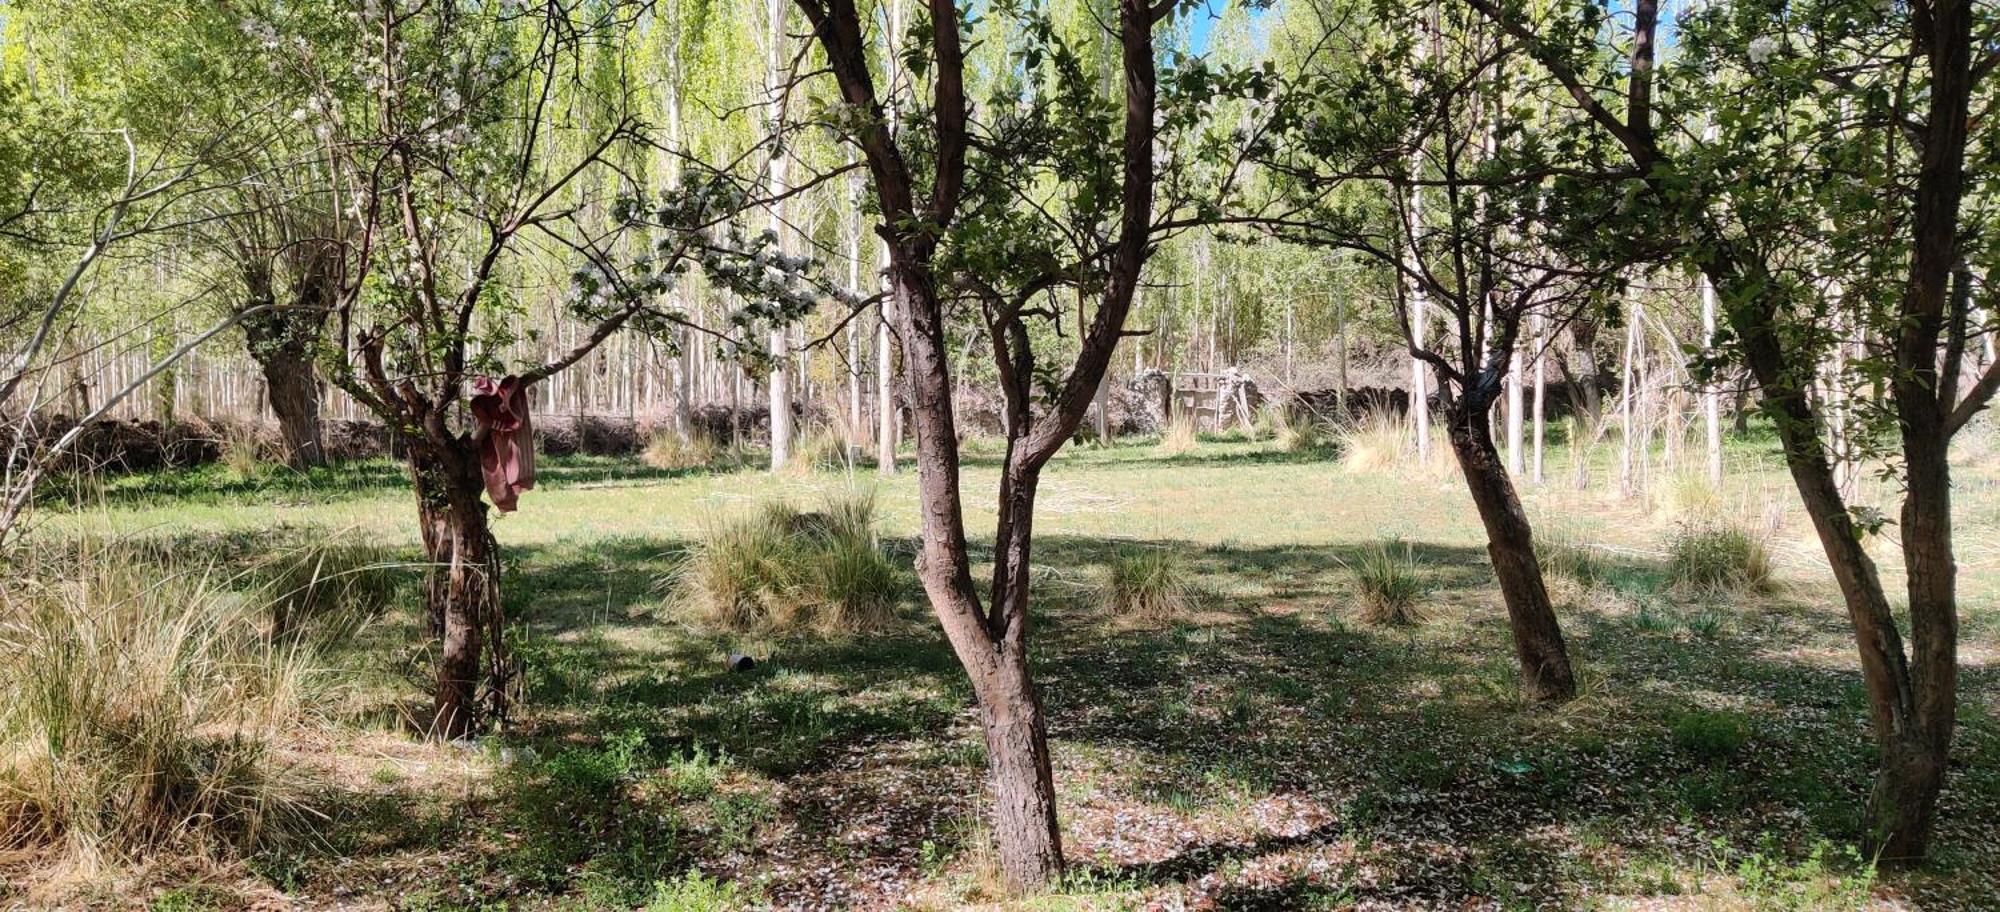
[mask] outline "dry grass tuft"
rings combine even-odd
[[[825,632],[853,633],[882,627],[890,621],[901,586],[900,574],[879,546],[874,527],[874,499],[871,491],[830,493],[821,512],[803,512],[785,502],[771,502],[749,515],[713,523],[668,580],[670,606],[694,619],[731,630],[816,629]]]
[[[1169,622],[1188,609],[1195,595],[1195,589],[1185,565],[1176,552],[1157,547],[1132,547],[1119,549],[1108,563],[1102,590],[1104,602],[1114,614],[1155,624]]]
[[[296,829],[309,817],[298,782],[271,757],[275,740],[302,725],[315,698],[314,662],[299,641],[274,635],[266,606],[222,587],[209,572],[100,543],[71,545],[22,557],[32,565],[0,588],[0,848],[41,847],[59,852],[85,874],[166,850],[217,858],[242,855]]]
[[[1179,412],[1172,417],[1161,435],[1161,439],[1155,450],[1161,455],[1168,457],[1182,455],[1195,449],[1199,442],[1198,431],[1193,416],[1184,412]]]
[[[726,451],[721,443],[708,434],[696,431],[685,437],[670,429],[654,434],[641,455],[641,460],[652,468],[669,471],[693,470],[713,467],[722,462]]]

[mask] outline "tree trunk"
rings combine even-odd
[[[1535,702],[1563,701],[1575,696],[1575,681],[1564,640],[1535,555],[1530,524],[1491,435],[1486,403],[1460,401],[1451,422],[1449,436],[1489,540],[1489,557],[1502,590],[1521,673],[1524,696]]]
[[[1925,855],[1948,762],[1955,725],[1957,690],[1957,655],[1956,566],[1953,551],[1948,453],[1949,437],[1937,399],[1923,376],[1899,380],[1898,403],[1903,419],[1906,492],[1901,521],[1909,607],[1911,650],[1901,689],[1909,702],[1909,723],[1883,740],[1882,763],[1870,802],[1870,847],[1887,863],[1920,861]]]
[[[287,351],[261,360],[260,367],[266,383],[270,406],[277,419],[286,464],[294,468],[324,465],[326,461],[321,431],[321,390],[312,362],[308,357],[292,357],[301,353]]]
[[[1003,880],[1016,893],[1045,885],[1061,875],[1064,866],[1045,713],[1029,671],[1025,649],[1003,649],[989,670],[974,676],[989,761],[990,783],[995,803],[993,824]]]
[[[504,719],[506,678],[499,634],[501,627],[498,547],[490,531],[476,453],[467,452],[441,454],[414,450],[410,461],[418,492],[420,525],[428,564],[424,593],[433,633],[441,639],[429,735],[442,740],[458,740],[480,732],[488,722]]]

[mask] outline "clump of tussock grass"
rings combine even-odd
[[[1193,416],[1185,412],[1176,412],[1162,431],[1160,441],[1156,448],[1160,455],[1169,457],[1181,455],[1192,451],[1199,443],[1199,433]]]
[[[1425,590],[1421,564],[1411,544],[1398,538],[1376,541],[1363,550],[1357,558],[1347,563],[1361,606],[1361,617],[1367,623],[1384,626],[1412,625],[1423,619],[1420,603]]]
[[[1593,588],[1606,578],[1609,569],[1602,553],[1573,529],[1560,523],[1542,523],[1535,527],[1535,547],[1537,562],[1545,578],[1551,581],[1558,581],[1586,590]]]
[[[854,632],[879,628],[892,618],[895,601],[901,590],[901,576],[879,545],[874,528],[873,492],[851,491],[828,495],[823,510],[808,513],[782,501],[769,502],[751,514],[713,523],[668,580],[670,606],[693,618],[732,630],[816,629],[825,632]]]
[[[328,625],[338,628],[378,615],[393,602],[400,584],[411,576],[407,566],[397,561],[392,551],[382,546],[336,538],[310,542],[295,550],[280,553],[256,565],[246,575],[254,595],[269,609],[273,632],[281,636],[297,634],[310,625]]]
[[[1406,455],[1414,450],[1414,443],[1408,422],[1401,416],[1385,410],[1375,410],[1359,416],[1339,430],[1338,439],[1341,450],[1341,465],[1348,472],[1358,474],[1378,472],[1402,463]]]
[[[1652,490],[1654,511],[1662,517],[1709,521],[1725,515],[1726,509],[1721,491],[1706,475],[1703,469],[1678,471]]]
[[[1770,552],[1763,537],[1738,524],[1720,520],[1706,520],[1681,523],[1668,541],[1668,577],[1676,586],[1712,592],[1735,591],[1768,591],[1773,585],[1773,567]]]
[[[1334,446],[1335,436],[1327,422],[1312,414],[1295,415],[1283,406],[1271,404],[1259,410],[1256,426],[1259,437],[1273,439],[1284,452],[1305,453],[1326,450]]]
[[[848,463],[848,451],[846,441],[830,426],[816,425],[793,440],[793,450],[787,467],[794,471],[807,472],[823,469],[844,468]]]
[[[214,858],[239,857],[299,830],[311,816],[296,776],[273,757],[277,741],[302,729],[317,698],[312,658],[299,641],[274,635],[265,606],[228,588],[207,569],[156,560],[160,555],[121,553],[115,544],[70,544],[25,556],[16,576],[0,586],[0,847],[53,849],[86,873],[167,850]]]
[[[1118,616],[1135,618],[1147,623],[1164,623],[1172,620],[1190,607],[1196,594],[1189,572],[1177,553],[1163,548],[1131,547],[1118,549],[1110,558],[1102,585],[1102,598],[1107,607]]]
[[[712,436],[704,432],[694,431],[685,436],[669,429],[654,434],[641,454],[641,460],[652,468],[669,471],[693,470],[713,467],[724,460],[725,447]]]
[[[271,475],[278,466],[271,459],[272,451],[255,424],[230,422],[221,427],[219,437],[219,462],[228,476],[238,482],[253,482]]]

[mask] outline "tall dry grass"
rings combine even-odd
[[[902,587],[900,573],[882,550],[875,531],[875,505],[872,491],[856,490],[829,493],[821,510],[808,512],[782,501],[768,503],[752,513],[712,523],[692,548],[686,560],[665,580],[669,592],[668,607],[695,621],[734,630],[788,630],[811,629],[832,633],[852,633],[878,628],[889,622]]]
[[[269,607],[233,589],[211,569],[179,561],[169,552],[143,552],[118,544],[68,544],[18,556],[14,574],[0,587],[0,847],[54,849],[86,873],[164,849],[217,857],[246,852],[293,831],[310,816],[300,783],[273,754],[278,739],[306,724],[318,682],[311,654],[300,639],[276,636]]]

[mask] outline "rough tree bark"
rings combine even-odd
[[[1575,695],[1575,679],[1561,631],[1534,549],[1531,527],[1510,474],[1492,437],[1489,404],[1476,396],[1460,400],[1450,412],[1449,438],[1488,538],[1488,554],[1502,591],[1520,670],[1524,695],[1536,702],[1567,700]]]
[[[429,735],[444,740],[459,740],[483,730],[489,723],[505,717],[507,679],[503,645],[495,635],[503,626],[499,598],[499,549],[491,532],[476,447],[466,438],[443,447],[427,444],[412,447],[408,465],[417,494],[419,521],[427,563],[424,587],[426,609],[440,646],[431,714],[426,726]]]
[[[258,309],[241,321],[248,350],[265,380],[270,406],[277,420],[286,464],[297,469],[326,463],[321,427],[321,387],[315,363],[320,340],[339,290],[332,270],[336,264],[334,253],[308,241],[296,258],[296,271],[282,305],[269,262],[261,257],[248,257],[242,269],[247,292],[244,310]]]

